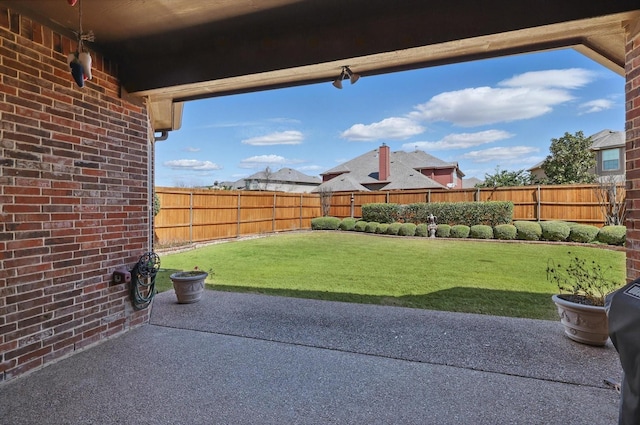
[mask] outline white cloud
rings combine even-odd
[[[406,139],[410,137],[424,132],[425,128],[413,120],[408,118],[396,117],[391,117],[378,122],[366,125],[362,124],[356,124],[347,130],[341,133],[342,138],[352,141],[374,141],[382,139],[386,140],[393,139],[397,140]]]
[[[202,149],[194,147],[193,147],[188,147],[184,148],[184,151],[189,152],[198,152]]]
[[[511,147],[496,147],[475,151],[471,151],[462,155],[461,158],[470,160],[476,163],[481,163],[497,161],[506,161],[513,163],[527,161],[531,161],[531,154],[539,151],[539,149],[531,146],[515,146]]]
[[[513,134],[505,131],[493,129],[474,133],[456,133],[450,134],[438,141],[434,142],[423,142],[407,143],[402,145],[402,150],[408,150],[419,149],[427,151],[432,151],[454,149],[465,149],[513,137]]]
[[[572,96],[566,90],[534,88],[502,88],[480,87],[442,93],[433,97],[427,102],[415,107],[416,111],[412,112],[410,116],[431,121],[448,121],[460,126],[467,127],[484,125],[533,118],[551,112],[553,106],[572,100]]]
[[[240,160],[239,168],[252,169],[262,169],[268,166],[274,167],[275,166],[281,166],[287,164],[297,164],[304,163],[304,160],[296,159],[288,159],[278,155],[273,154],[269,155],[264,155],[254,156]]]
[[[598,99],[591,101],[582,104],[578,107],[582,110],[580,114],[585,114],[599,112],[605,110],[610,109],[614,106],[614,102],[610,100],[606,99]]]
[[[441,93],[433,97],[427,102],[416,106],[408,116],[416,120],[439,121],[447,121],[463,127],[469,127],[534,118],[549,113],[556,106],[574,99],[570,91],[584,86],[595,80],[597,73],[579,68],[538,71],[524,73],[498,83],[498,87],[477,87]]]
[[[188,159],[181,159],[179,160],[172,160],[164,162],[163,165],[172,169],[177,170],[207,171],[214,170],[219,170],[223,167],[217,164],[208,161],[204,161]]]
[[[538,71],[527,72],[499,82],[499,86],[512,87],[550,88],[575,89],[582,87],[591,82],[595,79],[596,73],[585,69],[577,68],[572,68],[568,69],[562,69]]]
[[[299,131],[291,130],[290,131],[276,132],[263,136],[255,137],[243,140],[241,143],[256,146],[285,145],[293,145],[300,144],[304,138],[303,134]]]

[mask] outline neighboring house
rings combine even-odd
[[[596,155],[596,166],[593,172],[598,178],[599,181],[610,180],[625,182],[625,133],[621,131],[614,131],[605,129],[589,137],[592,142],[591,149]],[[541,180],[546,176],[542,167],[544,161],[542,161],[527,170],[534,176]]]
[[[283,168],[275,172],[267,170],[258,172],[248,177],[239,180],[233,183],[232,189],[243,190],[258,190],[303,193],[311,192],[321,184],[319,177],[310,176],[290,168]]]
[[[592,144],[591,148],[596,154],[596,166],[595,173],[599,178],[600,182],[604,179],[608,181],[615,180],[613,181],[625,182],[625,146],[626,142],[625,133],[621,131],[604,130],[591,136]]]
[[[315,191],[329,191],[333,192],[350,191],[366,191],[389,190],[418,189],[432,188],[437,189],[462,187],[462,179],[464,175],[459,169],[457,163],[448,163],[419,150],[411,152],[400,151],[390,152],[390,148],[385,144],[377,148],[327,171],[321,174],[323,182]]]
[[[462,184],[462,188],[466,189],[470,188],[474,188],[477,184],[485,183],[483,182],[485,181],[475,177],[469,177],[471,178],[463,179]]]

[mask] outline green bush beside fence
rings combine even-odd
[[[489,201],[485,202],[432,203],[415,203],[406,205],[379,203],[366,204],[362,206],[362,212],[363,220],[384,223],[390,223],[398,221],[417,224],[428,223],[430,214],[437,217],[437,222],[450,225],[463,224],[469,226],[480,224],[495,226],[499,224],[509,224],[513,218],[513,203],[504,201]]]
[[[400,228],[398,232],[399,237],[400,236],[414,236],[416,231],[417,226],[415,224],[411,223],[403,223]]]
[[[542,233],[542,229],[539,223],[535,222],[521,221],[516,221],[512,224],[517,228],[517,239],[522,240],[526,240],[535,241],[540,240]]]
[[[542,240],[551,241],[568,241],[582,243],[599,243],[611,245],[624,245],[626,238],[626,226],[605,226],[600,229],[595,226],[553,220],[540,222],[524,221],[516,221],[511,224],[500,224],[493,226],[478,224],[470,226],[463,224],[450,225],[445,223],[437,224],[436,237],[441,238],[463,238],[534,241]],[[318,217],[311,220],[313,230],[340,230],[404,236],[415,236],[424,237],[428,236],[428,226],[425,222],[418,224],[407,222],[382,223],[351,218],[340,219],[335,217]]]
[[[540,224],[542,230],[541,239],[548,241],[565,241],[568,239],[571,230],[569,225],[567,223],[560,221],[541,221]]]
[[[494,227],[493,231],[495,239],[502,240],[515,240],[517,237],[517,227],[512,224],[501,224]]]
[[[337,230],[341,222],[340,218],[332,217],[318,217],[311,220],[311,226],[313,230]]]
[[[612,225],[610,226],[605,226],[601,228],[597,236],[597,239],[599,242],[611,245],[624,245],[626,237],[626,227],[621,225]]]
[[[347,231],[351,231],[355,229],[355,225],[357,221],[355,218],[351,218],[347,217],[349,218],[345,218],[340,222],[339,229],[342,230]]]
[[[479,224],[480,225],[474,225],[470,227],[469,236],[470,238],[479,239],[493,239],[493,229],[491,226]]]
[[[589,225],[578,224],[574,225],[570,225],[571,229],[569,237],[569,240],[573,242],[586,243],[595,241],[599,232],[599,228],[595,226]]]

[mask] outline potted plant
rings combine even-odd
[[[608,338],[608,322],[604,304],[605,296],[622,285],[607,277],[607,271],[594,261],[589,263],[585,260],[573,255],[569,252],[570,260],[566,267],[550,258],[547,265],[547,280],[556,284],[560,293],[551,297],[556,306],[566,335],[572,340],[586,344],[598,346],[604,346]]]
[[[204,291],[205,281],[209,273],[203,270],[199,270],[197,266],[193,270],[176,272],[170,275],[171,280],[177,297],[178,303],[182,304],[198,302],[201,298],[203,291]]]

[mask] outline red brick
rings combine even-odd
[[[148,314],[132,311],[126,285],[109,288],[110,269],[133,261],[145,251],[149,233],[147,218],[147,113],[142,103],[132,104],[120,97],[120,83],[115,76],[117,66],[96,53],[94,60],[96,78],[80,91],[75,88],[66,66],[66,54],[78,43],[0,6],[0,26],[11,30],[0,30],[0,110],[2,114],[0,148],[3,152],[0,201],[3,213],[0,223],[0,362],[0,380],[8,379],[128,329],[131,322],[138,324],[148,321]]]

